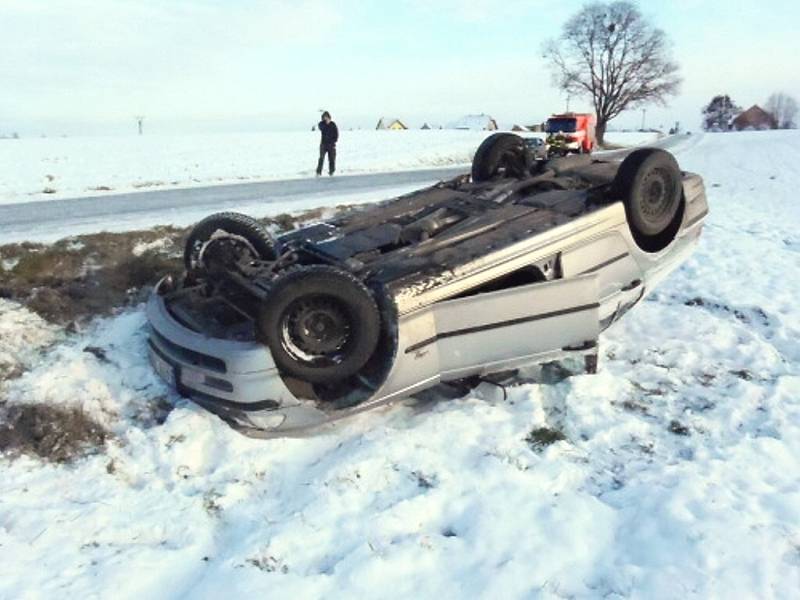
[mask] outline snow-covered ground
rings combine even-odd
[[[674,149],[683,167],[705,177],[711,212],[699,249],[690,261],[602,338],[600,372],[546,385],[529,384],[509,389],[506,401],[499,389],[483,386],[465,398],[420,406],[404,403],[351,419],[334,430],[309,439],[250,440],[239,435],[208,413],[175,397],[156,378],[146,362],[142,309],[95,322],[88,332],[57,339],[47,325],[6,304],[0,305],[0,350],[30,369],[0,392],[12,403],[41,401],[82,407],[116,433],[105,452],[66,466],[50,466],[28,458],[0,462],[0,598],[66,597],[463,598],[787,598],[800,596],[800,232],[800,132],[756,132],[692,136]],[[540,426],[562,431],[566,440],[535,449],[524,438]],[[15,322],[34,344],[52,343],[48,351],[20,352]],[[162,425],[153,416],[165,397],[177,404]],[[105,360],[83,350],[88,345],[105,349]]]
[[[166,136],[154,135],[122,137],[67,138],[40,138],[0,141],[0,204],[102,195],[115,193],[306,177],[313,177],[317,159],[319,133],[309,132]],[[338,145],[338,174],[348,174],[411,170],[425,168],[468,165],[476,148],[490,132],[449,130],[367,131],[348,131],[344,130]],[[614,144],[633,145],[655,138],[654,134],[610,133],[607,140]]]
[[[611,145],[630,146],[645,145],[665,136],[658,133],[650,131],[607,131],[605,135],[605,142]]]

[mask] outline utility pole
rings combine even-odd
[[[569,107],[571,95],[569,94],[567,94],[566,99],[566,108],[565,112],[568,113],[569,111]]]
[[[137,121],[138,127],[138,134],[141,135],[143,134],[143,122],[145,117],[143,116],[136,116],[135,119]]]
[[[644,107],[642,110],[642,119],[641,130],[644,130],[645,128],[645,122],[646,110]]]

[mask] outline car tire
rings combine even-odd
[[[371,292],[358,278],[338,268],[322,265],[313,265],[289,270],[277,277],[258,314],[256,325],[258,339],[269,347],[275,364],[282,373],[310,383],[333,383],[355,375],[372,357],[381,334],[381,320],[379,310]]]
[[[642,249],[652,252],[662,249],[671,242],[678,230],[682,216],[682,174],[677,162],[669,152],[655,148],[642,148],[632,152],[623,161],[612,184],[612,197],[623,201],[628,222],[635,241]]]
[[[223,232],[246,246],[248,251],[253,255],[253,259],[274,260],[277,255],[275,240],[263,226],[249,216],[233,212],[222,212],[208,216],[195,225],[188,237],[184,249],[184,262],[187,270],[193,270],[202,267],[200,254],[206,244],[218,232]]]
[[[513,177],[523,177],[529,174],[533,162],[531,155],[521,137],[510,133],[495,133],[486,138],[477,149],[472,164],[472,180],[477,183],[488,181],[498,176]]]

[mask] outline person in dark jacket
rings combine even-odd
[[[331,176],[335,173],[336,150],[336,145],[339,135],[336,123],[333,121],[329,112],[325,111],[322,115],[322,119],[318,125],[321,134],[320,153],[316,172],[317,176],[321,176],[325,156],[326,152],[328,156],[329,174]]]

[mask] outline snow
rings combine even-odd
[[[605,143],[617,146],[632,146],[645,145],[656,141],[665,136],[656,132],[646,131],[642,132],[638,131],[607,131],[605,135]]]
[[[135,256],[141,256],[147,252],[158,251],[162,251],[171,244],[171,240],[168,236],[154,240],[145,242],[146,241],[139,242],[134,246],[132,251]]]
[[[461,399],[416,405],[410,402],[363,414],[309,439],[252,440],[235,433],[220,420],[174,395],[158,381],[147,364],[143,309],[96,321],[88,330],[54,342],[46,334],[32,346],[49,347],[38,360],[24,359],[29,371],[0,388],[8,403],[41,401],[81,406],[113,430],[115,437],[105,451],[68,466],[50,466],[31,459],[3,460],[0,487],[0,597],[146,597],[451,598],[618,598],[797,597],[800,586],[800,460],[800,250],[798,190],[800,186],[800,132],[749,132],[687,136],[672,148],[684,168],[704,175],[711,211],[699,249],[689,262],[601,339],[600,373],[572,377],[550,385],[524,384],[503,391],[485,384]],[[0,341],[44,328],[26,311],[7,302],[0,305]],[[532,428],[558,428],[567,439],[535,449],[524,440]],[[166,398],[176,405],[162,425],[155,416]],[[106,362],[83,350],[88,345],[104,348]]]
[[[67,138],[40,138],[0,141],[0,204],[103,195],[117,193],[308,177],[313,177],[318,155],[319,132],[305,132],[178,136],[152,135],[123,137]],[[338,146],[337,173],[342,174],[357,174],[469,165],[476,148],[491,131],[434,130],[380,131],[342,131]],[[615,143],[633,145],[655,138],[652,134],[609,133],[609,139]]]
[[[38,359],[41,351],[55,342],[59,337],[57,329],[36,315],[15,303],[0,298],[0,381],[5,376],[13,373],[17,373],[35,363]]]
[[[302,132],[179,136],[151,135],[123,137],[61,138],[7,140],[0,142],[0,204],[99,195],[124,192],[305,177],[313,176],[318,156],[319,132]],[[381,131],[352,131],[342,130],[338,147],[337,173],[346,174],[398,171],[469,164],[475,149],[489,132],[435,130]]]

